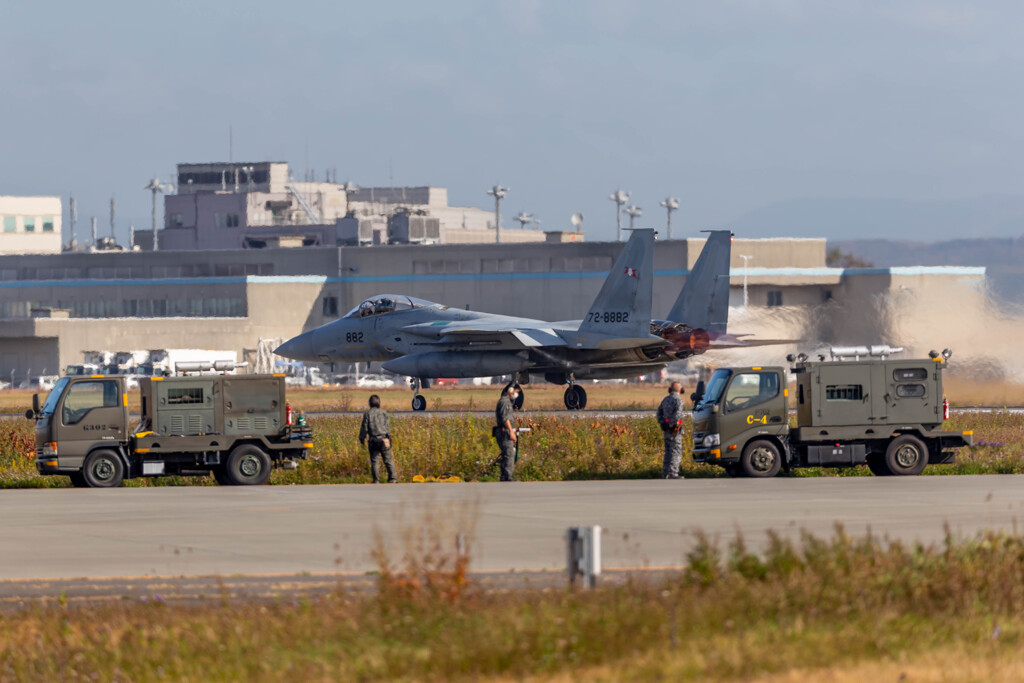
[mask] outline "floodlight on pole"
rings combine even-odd
[[[521,229],[525,229],[526,225],[533,222],[534,218],[532,215],[525,212],[521,212],[513,219],[521,224]]]
[[[613,194],[609,196],[609,200],[615,202],[617,206],[617,237],[618,241],[622,241],[622,231],[621,218],[622,206],[626,204],[629,200],[629,193],[625,192],[618,188]]]
[[[505,197],[509,189],[496,184],[485,193],[495,197],[495,216],[496,238],[496,242],[500,242],[501,218],[500,207],[501,199]]]
[[[660,206],[665,208],[667,212],[667,239],[672,239],[672,229],[671,216],[673,211],[678,210],[679,206],[679,200],[670,196],[661,202],[660,201]]]
[[[749,259],[754,258],[752,255],[738,254],[738,256],[744,260],[743,294],[743,305],[745,310],[748,306],[748,271],[749,267],[748,265]]]
[[[162,184],[157,178],[153,178],[148,185],[143,188],[152,191],[152,221],[153,243],[153,251],[158,251],[159,247],[159,241],[157,221],[157,195],[161,192],[173,192],[174,188],[173,184]]]
[[[634,228],[635,219],[642,215],[642,208],[634,205],[629,205],[631,206],[626,207],[625,212],[629,217],[629,228],[631,232]]]

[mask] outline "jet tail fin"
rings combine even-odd
[[[621,251],[592,306],[579,328],[580,332],[609,334],[618,336],[643,338],[650,335],[650,329],[654,276],[653,267],[654,229],[635,229]]]
[[[728,230],[712,230],[710,234],[679,295],[669,314],[669,321],[683,323],[692,328],[701,328],[711,332],[725,332],[727,327],[729,302],[729,272],[731,260],[731,245],[732,233]]]

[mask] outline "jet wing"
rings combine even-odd
[[[551,327],[525,325],[521,326],[510,325],[506,322],[482,320],[443,324],[427,323],[404,327],[403,331],[421,336],[436,337],[438,345],[458,345],[462,344],[475,345],[499,345],[506,348],[529,348],[549,346],[567,346],[566,341]]]

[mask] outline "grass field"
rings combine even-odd
[[[534,430],[523,436],[517,478],[527,481],[556,481],[590,479],[651,478],[661,475],[662,437],[653,417],[589,418],[570,417],[564,414],[526,417],[519,423]],[[433,417],[401,416],[391,418],[400,481],[454,476],[461,480],[484,481],[497,478],[495,442],[490,438],[491,418],[458,414]],[[959,450],[956,464],[928,467],[925,475],[1024,473],[1024,418],[1007,412],[960,414],[946,424],[950,430],[974,430],[975,446]],[[275,470],[270,484],[324,484],[369,482],[366,452],[357,441],[359,418],[353,416],[311,417],[315,446],[311,457],[294,471]],[[37,475],[30,455],[34,448],[32,423],[22,419],[0,420],[0,488],[69,486],[66,477]],[[722,469],[693,463],[690,457],[690,434],[684,436],[683,474],[688,477],[725,477]],[[214,485],[212,478],[135,479],[126,483],[130,486],[167,485]],[[812,468],[793,471],[792,476],[871,476],[866,467],[841,470]]]
[[[502,592],[480,591],[465,572],[469,558],[446,546],[429,543],[404,554],[401,567],[382,562],[377,594],[336,594],[314,601],[283,599],[276,603],[233,603],[215,596],[201,606],[168,605],[160,596],[80,608],[38,606],[0,617],[0,680],[289,680],[561,680],[860,681],[1019,680],[1024,664],[1024,538],[991,534],[928,548],[848,538],[840,529],[828,540],[807,537],[795,544],[775,539],[762,557],[747,552],[741,539],[724,548],[704,541],[691,553],[689,570],[657,581],[640,581],[584,592],[555,589]]]
[[[365,410],[371,393],[381,396],[383,409],[390,411],[407,411],[411,409],[412,391],[403,385],[385,389],[354,389],[334,387],[306,388],[288,388],[288,397],[293,408],[309,412],[331,411],[344,412]],[[584,385],[588,394],[587,409],[606,410],[654,410],[667,391],[667,385],[639,383],[617,384],[603,382]],[[951,376],[944,379],[944,386],[952,406],[1024,406],[1024,384],[1006,382],[996,383],[979,383]],[[492,411],[502,388],[498,385],[480,386],[436,386],[424,391],[429,410],[454,411],[477,410]],[[523,386],[529,411],[564,410],[563,387],[545,383],[537,383]],[[32,390],[6,390],[0,392],[0,414],[22,414],[31,406]],[[137,391],[129,393],[129,407],[138,412],[140,399]],[[684,390],[687,400],[694,387],[688,384]]]

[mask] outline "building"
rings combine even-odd
[[[0,254],[29,254],[60,253],[62,246],[61,236],[62,212],[61,199],[57,197],[41,196],[22,197],[10,196],[0,196]]]
[[[160,251],[289,247],[325,247],[401,243],[474,243],[495,242],[494,212],[474,207],[450,207],[445,187],[364,188],[331,180],[293,180],[287,162],[178,164],[176,192],[164,196],[164,227],[159,239]],[[501,242],[544,242],[545,234],[539,230],[509,229],[503,225]],[[152,234],[140,231],[135,240],[144,249],[152,249]]]
[[[550,320],[580,319],[588,310],[622,245],[618,242],[517,244],[472,244],[241,249],[214,251],[73,253],[45,255],[0,256],[0,379],[52,372],[81,361],[84,350],[122,351],[161,348],[234,349],[241,358],[254,362],[259,349],[339,317],[368,297],[385,292],[402,293],[459,307]],[[985,347],[963,337],[986,324],[985,269],[956,267],[851,269],[825,267],[825,240],[735,240],[733,251],[730,330],[769,338],[805,340],[804,349],[814,344],[903,344],[916,354],[936,345],[957,347],[960,364],[965,356],[987,354]],[[659,241],[655,255],[654,316],[666,316],[703,246],[704,239]],[[766,362],[794,347],[773,347],[757,351]],[[708,354],[709,362],[724,362],[722,354]],[[750,256],[746,269],[740,254]],[[743,307],[745,285],[749,306]]]

